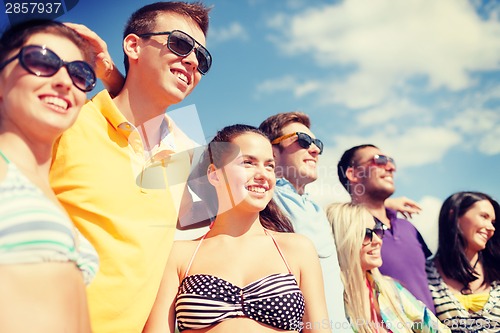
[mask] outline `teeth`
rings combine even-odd
[[[483,233],[478,233],[479,235],[483,237],[483,238],[487,240],[488,239],[488,235]]]
[[[67,109],[68,107],[68,103],[64,100],[60,98],[47,96],[42,98],[42,101],[47,104],[53,105],[59,107],[63,109]]]
[[[248,186],[247,189],[249,191],[259,193],[265,193],[266,191],[266,189],[262,187],[258,186]]]
[[[178,78],[187,83],[188,83],[188,79],[186,75],[180,72],[177,72],[176,70],[175,74]]]

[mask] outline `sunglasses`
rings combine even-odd
[[[322,141],[318,139],[313,139],[312,137],[305,133],[301,132],[296,132],[288,134],[282,136],[275,139],[270,143],[274,145],[278,144],[283,141],[296,135],[298,139],[297,141],[300,147],[307,149],[314,143],[319,149],[319,154],[322,154],[324,145]]]
[[[18,54],[12,57],[0,64],[0,70],[16,59],[19,59],[19,62],[25,70],[34,75],[41,77],[50,77],[56,74],[62,66],[66,67],[69,75],[75,87],[84,92],[89,92],[96,86],[96,76],[92,67],[86,61],[79,61],[65,62],[54,52],[44,46],[33,45],[29,45],[21,48]]]
[[[361,163],[357,164],[360,165],[362,165],[368,163],[370,163],[378,167],[386,167],[388,163],[390,163],[394,165],[395,168],[396,166],[395,160],[391,157],[384,155],[380,155],[376,154],[368,161]]]
[[[369,244],[373,241],[373,234],[377,235],[378,238],[381,239],[384,237],[385,230],[386,228],[384,224],[378,219],[374,217],[375,222],[375,226],[373,229],[367,228],[366,228],[364,240],[362,245],[365,246]]]
[[[184,57],[189,55],[195,49],[195,54],[198,61],[198,71],[204,76],[209,70],[212,64],[212,56],[206,48],[185,32],[177,30],[167,32],[154,32],[141,34],[137,35],[142,38],[160,35],[168,35],[168,38],[165,44],[166,44],[169,50],[178,56]]]

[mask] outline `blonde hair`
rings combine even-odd
[[[360,253],[366,229],[366,222],[374,218],[367,209],[363,206],[350,203],[341,203],[339,204],[331,204],[327,209],[326,213],[331,226],[335,241],[341,273],[341,278],[344,285],[344,299],[346,311],[352,325],[356,332],[369,333],[374,332],[370,314],[365,312],[365,308],[369,308],[371,304],[366,304],[366,299],[363,291],[366,290],[366,281],[368,272],[364,272],[361,266]],[[379,272],[378,268],[374,268],[370,272],[380,292],[385,295],[389,301],[389,307],[392,312],[396,314],[398,319],[403,323],[405,316],[398,301],[399,297],[388,279]],[[404,324],[397,327],[404,327],[408,332],[412,332]]]

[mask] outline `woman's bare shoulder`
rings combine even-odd
[[[196,240],[175,240],[173,243],[172,250],[170,251],[181,251],[196,247],[198,245],[199,241],[199,239],[194,239]]]
[[[285,250],[292,252],[312,251],[316,251],[314,246],[311,240],[307,237],[303,235],[296,233],[271,232],[273,236],[279,244]]]

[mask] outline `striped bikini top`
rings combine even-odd
[[[82,273],[85,284],[89,284],[97,273],[98,267],[98,255],[92,245],[80,234],[64,211],[58,207],[13,164],[0,151],[0,155],[7,164],[7,172],[4,179],[0,183],[0,265],[7,264],[26,264],[46,262],[74,262]]]
[[[278,273],[263,277],[241,288],[225,280],[212,275],[203,274],[187,275],[196,254],[206,234],[201,239],[192,257],[178,291],[175,305],[177,324],[180,331],[187,329],[203,329],[229,319],[239,317],[246,317],[267,325],[284,330],[299,330],[305,308],[303,295],[274,237],[264,229],[267,235],[271,237],[288,270],[288,273]]]

